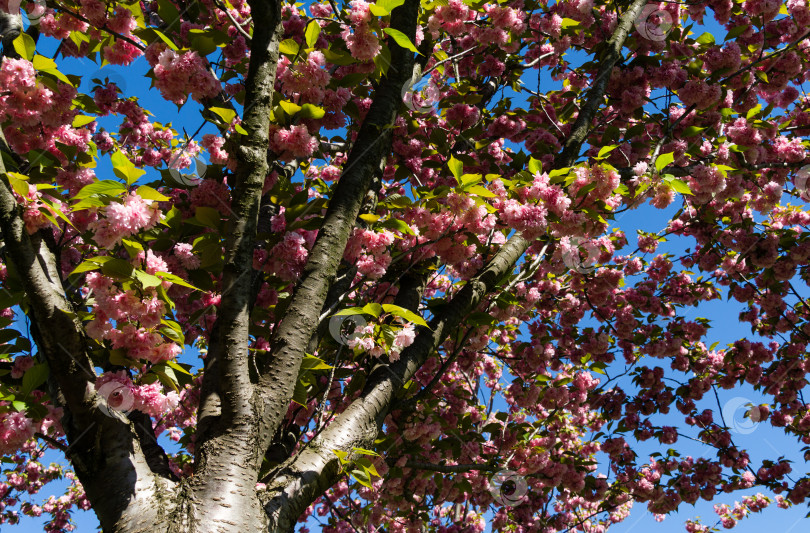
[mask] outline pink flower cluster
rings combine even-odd
[[[94,238],[100,247],[111,248],[123,238],[131,236],[142,230],[154,227],[161,217],[161,213],[156,204],[149,200],[145,200],[136,193],[132,192],[124,198],[123,202],[112,202],[104,208],[104,217],[91,224],[91,228],[94,232]]]
[[[392,232],[385,230],[379,233],[372,231],[355,228],[350,237],[344,253],[344,259],[350,263],[356,264],[359,273],[371,279],[380,279],[390,264],[391,258],[388,248],[394,243],[395,237]]]
[[[213,134],[204,134],[202,141],[202,146],[209,152],[211,164],[227,164],[228,162],[229,154],[224,150],[225,140],[224,138]]]
[[[119,402],[114,407],[125,407],[140,411],[153,417],[158,418],[177,408],[180,398],[176,392],[172,391],[164,394],[162,385],[158,382],[144,385],[134,385],[124,370],[116,372],[107,372],[98,377],[95,383],[95,388],[98,392],[108,383],[116,383],[121,387],[109,387],[105,389],[114,391],[117,397],[113,402]],[[105,398],[109,405],[111,399]]]
[[[440,30],[457,37],[466,31],[465,21],[472,20],[475,18],[475,12],[470,8],[461,0],[450,0],[447,4],[438,6],[428,20],[428,29],[432,34],[434,39],[438,38]]]
[[[61,408],[55,408],[49,405],[45,406],[47,413],[43,419],[38,421],[28,417],[25,412],[17,412],[10,409],[10,402],[2,401],[0,404],[3,408],[0,413],[0,455],[11,455],[15,453],[38,432],[48,435],[58,436],[62,434],[60,421],[62,414]]]
[[[267,250],[257,250],[254,254],[254,268],[275,274],[284,281],[293,281],[298,279],[306,263],[308,252],[307,242],[301,234],[294,232],[287,232],[279,243],[274,246],[268,254]]]
[[[384,344],[378,344],[375,340],[375,324],[368,324],[357,331],[347,341],[347,345],[352,349],[358,348],[363,351],[367,352],[373,357],[380,357],[386,353],[389,360],[394,361],[398,360],[403,349],[411,345],[415,338],[415,329],[413,325],[409,324],[402,328],[397,330],[390,348]]]
[[[7,123],[3,131],[11,147],[18,153],[25,153],[35,148],[48,148],[56,155],[64,157],[55,147],[53,143],[55,137],[64,142],[61,138],[75,131],[69,125],[75,113],[71,103],[76,93],[76,89],[58,81],[56,92],[38,81],[32,63],[24,59],[5,58],[0,69],[0,84],[3,88],[0,98],[0,122]],[[79,143],[85,150],[87,138]]]
[[[159,54],[157,64],[153,66],[155,77],[155,85],[166,99],[180,105],[184,104],[190,94],[196,102],[201,102],[206,99],[215,97],[221,91],[220,83],[209,70],[207,63],[196,51],[188,51],[181,55],[167,48]]]
[[[270,146],[275,153],[279,154],[282,159],[288,161],[294,158],[301,158],[308,157],[316,151],[319,145],[317,137],[310,134],[305,124],[299,124],[285,128],[273,129]]]
[[[30,235],[41,229],[52,224],[44,214],[48,213],[53,217],[57,209],[61,211],[63,208],[62,202],[55,198],[51,198],[45,199],[42,194],[35,185],[28,184],[28,193],[25,197],[21,197],[14,191],[15,197],[24,207],[22,215],[26,230]]]
[[[370,12],[370,4],[362,0],[354,0],[350,1],[351,9],[348,16],[353,25],[346,25],[341,35],[352,56],[361,61],[371,61],[381,50],[381,46],[378,39],[373,32],[369,24],[372,16]]]
[[[716,103],[721,98],[721,89],[719,85],[713,84],[709,84],[703,81],[697,81],[693,80],[686,83],[680,90],[678,94],[682,102],[687,106],[695,105],[699,109],[705,109]]]
[[[331,78],[329,71],[325,68],[326,62],[324,55],[319,51],[313,51],[304,59],[299,59],[294,65],[290,65],[290,60],[285,55],[280,58],[277,73],[277,79],[281,84],[284,91],[288,94],[300,94],[302,102],[308,102],[317,104],[321,102],[325,95],[325,89]]]
[[[156,364],[176,357],[182,351],[181,347],[172,342],[167,342],[157,330],[165,313],[164,303],[154,295],[138,296],[131,290],[121,291],[113,280],[96,272],[88,272],[87,277],[88,288],[92,289],[95,303],[93,307],[94,317],[86,326],[87,334],[96,339],[110,339],[114,348],[126,350],[129,358],[146,360]],[[156,269],[147,267],[146,272],[155,273]],[[161,260],[162,265],[156,268],[167,268]],[[115,328],[111,322],[116,321]]]

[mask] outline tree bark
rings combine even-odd
[[[267,154],[271,110],[279,51],[278,44],[281,33],[281,3],[276,0],[252,0],[250,4],[254,25],[249,68],[246,83],[245,110],[242,125],[249,133],[239,137],[233,147],[238,163],[230,217],[227,224],[221,299],[212,333],[204,370],[193,476],[188,487],[194,510],[191,520],[191,531],[202,532],[253,531],[264,527],[266,518],[259,504],[255,489],[264,449],[257,422],[259,416],[250,377],[248,353],[252,276],[252,261],[263,185],[269,172]]]
[[[301,361],[310,340],[317,330],[320,313],[336,273],[350,234],[374,175],[384,164],[391,145],[391,129],[401,104],[401,89],[411,78],[414,62],[412,53],[391,42],[391,64],[357,136],[339,181],[330,200],[323,224],[309,256],[291,302],[272,340],[268,358],[261,366],[256,400],[262,404],[261,447],[265,450],[286,413],[293,394]],[[394,9],[391,16],[391,27],[403,32],[413,41],[415,35],[419,4],[417,0],[407,0],[403,5]]]
[[[19,278],[25,290],[29,314],[36,323],[48,326],[39,328],[38,351],[49,366],[49,381],[54,403],[64,409],[62,425],[70,445],[68,455],[105,531],[126,532],[152,531],[156,525],[167,524],[167,518],[174,505],[167,496],[176,483],[166,475],[168,465],[146,459],[134,423],[122,414],[112,410],[99,408],[105,404],[93,387],[96,378],[82,324],[66,296],[54,257],[38,234],[28,235],[6,174],[5,165],[0,157],[0,224],[5,246],[5,259]],[[0,151],[10,153],[4,138],[0,138]]]

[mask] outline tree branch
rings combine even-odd
[[[164,496],[175,486],[169,479],[153,469],[143,452],[136,430],[127,418],[109,416],[98,407],[103,402],[94,389],[95,374],[82,324],[65,294],[54,256],[38,234],[28,235],[6,174],[5,166],[0,156],[0,224],[5,246],[5,256],[24,287],[30,315],[35,323],[49,325],[40,329],[36,339],[39,352],[50,367],[49,382],[54,401],[66,410],[61,422],[71,447],[70,459],[104,529],[111,530],[121,527],[144,528],[164,523],[171,506],[171,499]],[[0,133],[0,152],[11,154],[4,137]]]
[[[245,84],[245,108],[242,125],[248,133],[231,139],[231,152],[237,160],[231,215],[227,223],[222,281],[222,295],[206,359],[201,394],[194,477],[191,483],[194,499],[204,503],[196,506],[193,518],[195,531],[250,530],[267,521],[255,495],[255,485],[266,444],[260,447],[252,385],[250,378],[248,350],[252,275],[252,257],[256,237],[262,190],[268,171],[267,153],[270,117],[278,57],[278,44],[281,32],[281,3],[276,0],[254,0],[250,2],[254,25],[249,68]]]
[[[384,166],[386,154],[390,151],[392,132],[391,128],[401,105],[401,88],[411,79],[414,62],[413,54],[391,42],[392,57],[390,66],[359,132],[329,204],[323,223],[285,316],[273,337],[268,359],[260,365],[261,376],[257,393],[262,406],[261,439],[265,448],[286,413],[296,382],[301,361],[308,344],[319,324],[319,316],[336,273],[348,239],[374,175]],[[407,0],[404,5],[393,10],[390,26],[414,38],[419,3],[415,0]]]

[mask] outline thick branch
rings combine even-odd
[[[57,392],[52,399],[65,409],[62,424],[70,446],[69,457],[84,487],[103,528],[110,531],[126,528],[133,531],[143,530],[165,522],[171,506],[170,499],[163,497],[173,485],[163,473],[159,461],[149,461],[143,452],[134,425],[124,416],[108,416],[98,407],[102,401],[94,390],[95,373],[88,352],[83,326],[65,295],[54,256],[37,234],[28,236],[0,157],[0,227],[4,240],[6,258],[24,287],[30,315],[36,324],[42,325],[36,338],[39,352],[48,364],[50,389]],[[4,139],[0,139],[0,151],[10,153]]]
[[[257,0],[249,3],[255,24],[246,87],[245,109],[242,125],[249,133],[233,140],[232,151],[237,160],[236,183],[226,233],[221,299],[206,361],[202,388],[195,471],[192,490],[197,501],[194,517],[196,531],[248,531],[267,521],[254,494],[262,454],[260,448],[248,361],[248,332],[251,301],[252,257],[256,236],[262,188],[268,173],[267,146],[281,26],[281,5],[278,1]]]
[[[330,202],[324,221],[287,311],[272,340],[269,359],[262,364],[258,392],[263,408],[261,431],[262,443],[267,445],[287,410],[296,382],[301,361],[310,340],[318,327],[319,316],[334,278],[349,236],[374,175],[384,164],[386,154],[390,151],[392,126],[401,103],[401,91],[412,75],[414,60],[412,53],[390,41],[392,52],[391,64],[362,125]],[[414,38],[419,3],[415,0],[407,0],[404,5],[393,10],[390,26]]]

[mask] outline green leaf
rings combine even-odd
[[[475,185],[466,189],[465,191],[478,196],[485,197],[496,197],[497,195],[480,185]]]
[[[122,239],[122,243],[131,258],[135,258],[144,251],[143,246],[139,243],[135,241],[128,239]]]
[[[113,170],[116,176],[126,181],[127,185],[130,185],[136,181],[141,176],[147,172],[145,170],[136,168],[134,164],[130,161],[124,153],[117,149],[116,152],[112,154],[111,161],[113,165]]]
[[[174,51],[178,51],[180,50],[178,46],[162,32],[156,28],[149,28],[154,34],[166,44]]]
[[[292,39],[284,39],[279,45],[279,50],[282,54],[294,56],[298,55],[299,47],[298,43]]]
[[[312,20],[308,25],[305,32],[305,38],[308,48],[314,48],[320,34],[321,28],[317,22],[318,21]]]
[[[218,210],[214,208],[205,206],[199,206],[195,208],[195,219],[200,223],[206,227],[216,229],[220,226],[221,216]]]
[[[405,234],[411,235],[415,235],[414,231],[407,223],[400,219],[394,218],[390,218],[380,224],[380,228],[381,227],[398,231]]]
[[[345,463],[349,454],[350,453],[340,450],[336,449],[332,449],[333,453],[338,457],[341,463]]]
[[[360,470],[354,469],[350,473],[355,480],[362,485],[368,488],[372,488],[372,485],[370,481],[370,477],[368,473],[364,470]]]
[[[370,12],[375,16],[380,17],[386,16],[390,14],[390,12],[383,7],[380,6],[375,4],[371,4],[369,7]]]
[[[102,266],[89,260],[85,260],[76,267],[69,275],[70,276],[80,273],[84,272],[93,271],[98,269]]]
[[[62,220],[72,227],[76,228],[75,227],[72,222],[59,208],[55,207],[52,201],[48,200],[49,197],[43,197],[39,200],[47,206],[50,207],[50,211]],[[43,184],[40,184],[36,187],[41,190],[43,188]],[[57,226],[59,224],[54,224]]]
[[[727,171],[732,171],[736,170],[732,167],[725,165],[718,164],[713,166],[718,169],[725,178],[729,177],[728,176],[727,173],[729,172]]]
[[[463,163],[455,158],[456,157],[451,156],[451,157],[447,163],[448,167],[455,178],[460,181],[461,177],[463,173]]]
[[[161,201],[169,201],[170,198],[162,194],[153,188],[145,185],[138,187],[136,191],[137,194],[144,199],[148,200]]]
[[[380,304],[376,303],[370,303],[363,306],[362,309],[363,313],[368,314],[377,318],[382,314],[383,308]]]
[[[530,173],[534,174],[542,172],[542,162],[532,157],[530,157],[528,165],[528,169]]]
[[[35,52],[36,44],[32,37],[23,32],[13,41],[13,46],[18,55],[30,61],[33,59]]]
[[[217,107],[212,107],[208,109],[221,118],[225,124],[231,124],[233,120],[236,116],[236,112],[232,109]]]
[[[191,367],[190,365],[182,364],[170,360],[165,362],[165,364],[173,369],[178,372],[188,375],[192,375],[189,370]]]
[[[481,174],[463,174],[458,180],[460,184],[460,189],[465,190],[470,186],[479,183],[483,178]]]
[[[301,370],[330,370],[332,367],[319,358],[310,354],[306,354],[302,360],[301,365]]]
[[[117,258],[113,258],[104,263],[101,269],[103,274],[111,277],[122,278],[131,278],[134,268],[131,263],[125,260]]]
[[[141,283],[144,289],[161,285],[162,281],[161,279],[142,270],[136,269],[134,272],[135,276]]]
[[[175,5],[169,0],[158,0],[158,14],[167,26],[167,30],[171,28],[179,29],[181,14]]]
[[[293,394],[292,401],[300,405],[305,407],[306,405],[308,393],[307,394],[308,386],[303,380],[299,379],[296,384]]]
[[[370,480],[371,476],[381,477],[377,471],[373,463],[367,458],[364,457],[357,460],[356,463],[359,466],[364,470],[369,477]]]
[[[32,64],[35,69],[39,71],[44,71],[58,68],[54,60],[50,58],[40,55],[35,55],[32,60]]]
[[[173,369],[163,364],[155,366],[151,370],[151,372],[158,376],[159,380],[166,386],[172,389],[176,392],[179,392],[179,381],[176,376]]]
[[[724,40],[727,41],[734,39],[739,36],[746,32],[749,26],[749,25],[745,24],[741,24],[743,25],[736,26],[729,31]]]
[[[377,453],[373,451],[362,448],[357,447],[353,447],[352,450],[353,452],[358,454],[365,455],[381,457],[380,454]]]
[[[179,344],[184,344],[184,334],[182,328],[179,323],[172,320],[165,319],[161,319],[161,323],[162,325],[161,330],[165,335],[174,340]]]
[[[673,190],[682,194],[693,195],[693,194],[687,183],[679,179],[672,179],[669,183],[669,185]]]
[[[465,324],[472,326],[491,325],[496,323],[499,321],[497,319],[488,313],[480,311],[476,311],[467,316],[464,321]]]
[[[600,149],[598,154],[596,159],[600,159],[605,157],[611,152],[619,146],[617,145],[608,145],[610,146],[605,146]]]
[[[133,366],[138,363],[137,362],[126,357],[126,351],[122,349],[114,349],[110,351],[109,360],[110,364],[126,367]]]
[[[346,316],[350,315],[363,314],[363,308],[359,307],[354,307],[352,308],[347,308],[333,314],[333,316]]]
[[[40,66],[37,70],[41,72],[49,74],[55,77],[61,81],[71,86],[74,86],[73,82],[64,74],[57,69],[54,62],[50,58],[46,58],[42,56],[34,56],[34,63],[36,69],[37,59],[41,57],[51,63],[44,63],[45,64],[53,64],[55,68],[49,68]],[[41,66],[43,63],[40,63]]]
[[[199,291],[201,290],[178,276],[173,274],[160,271],[156,272],[157,276],[166,281],[170,281],[171,283],[190,288]]]
[[[95,121],[95,117],[88,116],[84,115],[76,115],[72,122],[72,127],[79,128]]]
[[[41,362],[43,363],[38,363],[26,371],[23,377],[22,384],[22,393],[23,397],[27,397],[31,392],[41,385],[47,380],[49,373],[49,369],[47,363]]]
[[[656,160],[655,165],[656,169],[659,173],[668,165],[674,162],[674,153],[670,152],[670,153],[660,155]]]
[[[757,104],[757,105],[748,111],[746,115],[746,119],[749,120],[751,119],[759,113],[762,109],[762,108],[761,104]]]
[[[391,13],[395,8],[400,6],[404,4],[405,0],[378,0],[376,3],[377,6],[381,7]]]
[[[390,304],[383,304],[382,307],[384,311],[393,315],[404,319],[415,324],[427,327],[429,326],[422,317],[411,311],[396,305]]]
[[[112,180],[102,180],[85,186],[73,197],[76,199],[81,199],[93,196],[98,196],[102,195],[107,196],[117,197],[126,191],[126,187],[119,182]]]
[[[9,182],[15,191],[22,197],[27,197],[28,193],[29,193],[28,178],[27,176],[14,172],[8,172],[7,175]]]
[[[715,44],[715,38],[713,34],[709,32],[704,32],[701,36],[696,39],[697,43],[704,45],[711,45]]]
[[[349,54],[341,52],[337,52],[330,49],[326,49],[321,51],[322,52],[326,60],[330,63],[338,65],[348,65],[357,61]]]
[[[0,329],[0,343],[8,343],[17,338],[21,336],[21,332],[11,329]]]
[[[565,30],[566,29],[576,27],[580,25],[580,22],[569,18],[563,18],[562,21],[561,25],[561,29]]]
[[[304,118],[315,119],[322,119],[325,115],[325,110],[322,108],[312,104],[306,103],[301,106],[300,116]]]
[[[302,107],[294,103],[284,100],[283,100],[278,103],[284,111],[286,113],[291,116],[297,113],[302,110]]]
[[[689,126],[683,130],[682,135],[685,137],[690,137],[695,136],[707,129],[706,127]]]
[[[413,44],[410,40],[405,34],[398,30],[389,27],[382,29],[386,34],[393,38],[396,43],[401,47],[421,55]]]

